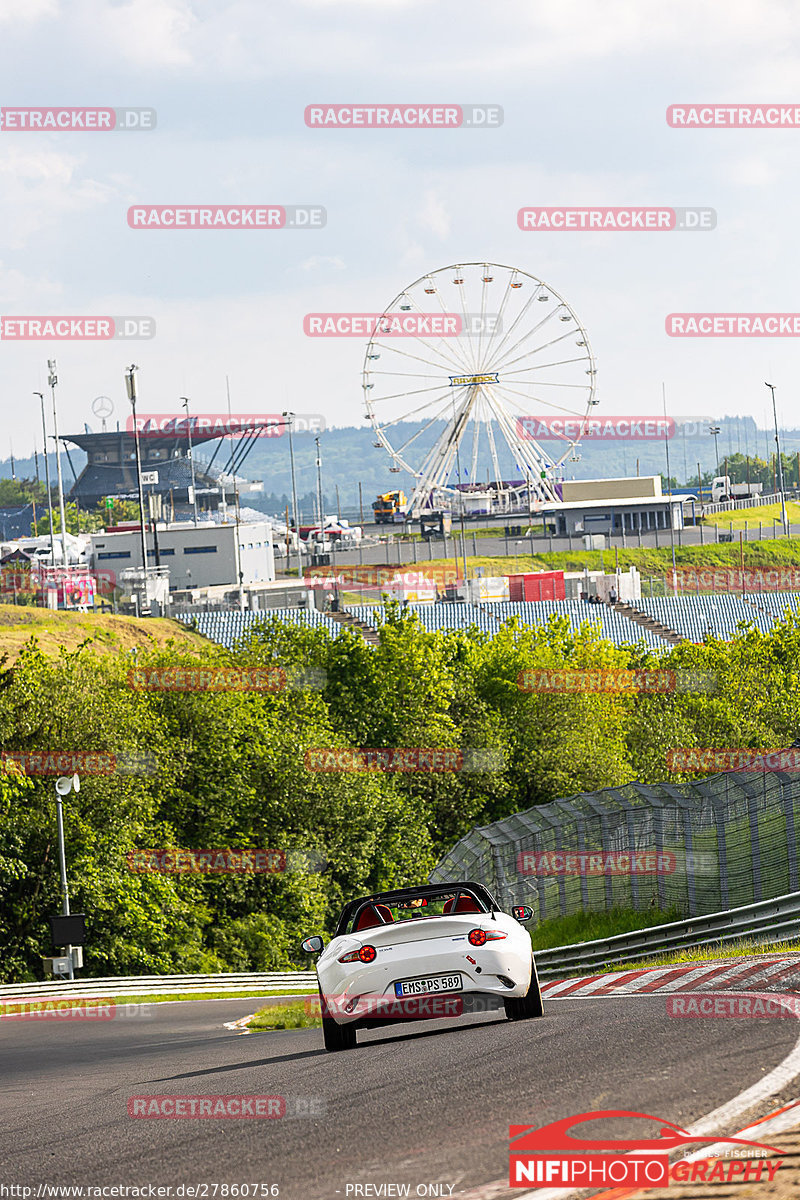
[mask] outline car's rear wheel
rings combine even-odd
[[[357,1043],[356,1030],[354,1023],[343,1026],[338,1025],[329,1013],[324,996],[320,989],[320,999],[323,1033],[325,1049],[330,1052],[349,1050],[355,1048]]]
[[[510,1021],[543,1017],[543,1001],[535,961],[532,961],[531,979],[528,991],[523,997],[504,1000],[505,1013]]]

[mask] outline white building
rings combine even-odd
[[[271,528],[267,521],[238,524],[233,523],[219,524],[215,522],[158,524],[156,529],[160,566],[169,568],[170,591],[226,585],[235,586],[240,582],[244,585],[275,580],[275,570]],[[141,533],[138,527],[117,531],[92,534],[92,563],[94,571],[112,571],[119,576],[126,568],[142,566]],[[148,566],[155,566],[154,534],[146,530]]]

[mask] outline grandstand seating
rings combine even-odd
[[[736,634],[739,625],[743,622],[754,626],[763,632],[768,632],[774,625],[773,618],[739,596],[723,593],[712,595],[667,597],[643,597],[635,603],[636,608],[648,614],[689,641],[700,643],[708,634],[725,640]]]
[[[287,623],[312,627],[324,626],[333,634],[339,633],[340,626],[325,615],[314,609],[289,608],[258,611],[238,610],[189,614],[179,614],[177,619],[188,625],[195,621],[198,633],[230,649],[234,642],[246,635],[250,626],[256,622],[274,616]]]
[[[762,613],[768,614],[780,621],[784,616],[787,608],[796,613],[800,610],[800,593],[788,592],[751,593],[746,596],[747,603]]]
[[[418,617],[424,629],[431,632],[475,628],[492,638],[505,621],[513,617],[523,626],[541,627],[553,616],[566,617],[575,633],[586,623],[598,626],[601,635],[616,644],[644,642],[650,648],[666,650],[669,644],[651,631],[636,624],[607,605],[591,605],[579,600],[546,600],[534,602],[509,601],[477,604],[453,603],[409,604],[407,609]],[[782,618],[787,607],[800,612],[800,593],[755,593],[745,598],[728,594],[704,596],[642,597],[634,606],[689,641],[701,642],[707,634],[726,639],[736,634],[742,621],[766,633]],[[188,624],[194,620],[201,634],[229,648],[246,633],[252,623],[272,615],[287,623],[327,628],[333,637],[341,634],[342,626],[315,609],[292,608],[261,611],[236,611],[181,614],[178,619]],[[386,616],[383,605],[357,605],[347,608],[357,619],[377,627]]]

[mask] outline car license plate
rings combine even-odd
[[[462,987],[462,978],[460,974],[452,974],[427,977],[413,980],[402,981],[395,983],[395,992],[397,997],[404,997],[425,994],[460,991]]]

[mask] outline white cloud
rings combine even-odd
[[[59,222],[68,213],[83,212],[103,204],[114,194],[114,189],[105,183],[78,175],[81,158],[51,150],[30,150],[21,144],[8,146],[0,156],[0,237],[4,246],[17,249],[23,246],[36,231]]]
[[[340,256],[318,256],[314,255],[300,263],[300,271],[308,272],[326,267],[332,267],[336,270],[345,270],[345,261]]]
[[[83,0],[82,5],[70,11],[70,25],[79,24],[90,45],[94,44],[115,60],[122,59],[142,69],[188,67],[193,63],[192,38],[201,25],[188,0],[128,0],[120,4],[108,3],[104,0]]]
[[[0,0],[0,25],[29,25],[48,17],[54,17],[58,11],[58,5],[57,0]]]
[[[443,200],[432,189],[426,193],[424,203],[418,214],[418,224],[424,229],[429,230],[441,239],[447,238],[451,231],[451,223],[450,214]]]

